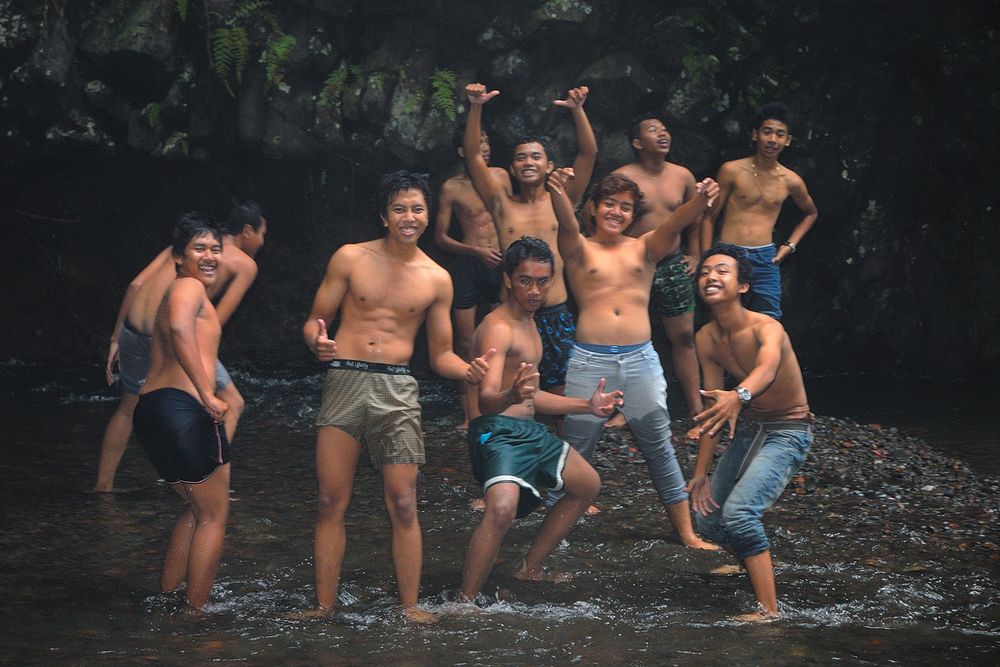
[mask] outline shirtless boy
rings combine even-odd
[[[427,182],[423,177],[403,171],[384,176],[380,186],[380,209],[385,238],[340,247],[331,257],[303,331],[306,344],[318,359],[329,364],[317,419],[318,512],[315,529],[314,560],[318,616],[330,614],[334,609],[346,543],[345,514],[350,501],[357,462],[363,448],[383,480],[385,502],[392,528],[392,554],[399,594],[406,616],[417,622],[432,622],[435,617],[417,607],[422,560],[422,541],[417,515],[416,481],[419,465],[425,461],[417,383],[408,366],[419,326],[426,321],[429,362],[434,371],[447,378],[477,383],[485,372],[487,358],[477,358],[471,365],[453,353],[451,320],[452,284],[448,273],[425,254],[416,244],[429,223]],[[340,313],[340,324],[334,337],[328,337],[326,323]]]
[[[161,590],[171,592],[187,580],[186,597],[191,606],[200,610],[207,602],[221,555],[229,502],[230,465],[229,442],[221,423],[230,407],[215,394],[215,372],[222,325],[205,289],[217,282],[224,248],[220,234],[197,214],[185,214],[176,224],[170,256],[175,268],[175,279],[168,285],[156,309],[148,377],[141,390],[134,413],[135,434],[160,475],[182,498],[186,507],[176,521],[170,537],[160,577]]]
[[[637,185],[625,176],[613,173],[594,185],[590,197],[594,212],[594,235],[583,237],[565,188],[572,179],[572,170],[558,169],[549,176],[548,185],[559,226],[558,242],[567,267],[568,280],[579,307],[579,326],[567,372],[566,396],[578,398],[588,396],[597,379],[606,378],[609,389],[622,390],[629,399],[621,409],[648,465],[651,477],[678,539],[686,546],[707,549],[717,548],[700,539],[693,531],[684,477],[671,442],[670,419],[666,403],[666,385],[660,362],[651,342],[651,327],[648,312],[651,285],[657,263],[679,249],[681,229],[697,221],[719,190],[713,179],[706,179],[695,186],[696,196],[653,226],[651,231],[635,239],[624,234],[636,215],[643,213],[643,196]],[[565,422],[565,439],[588,460],[592,459],[605,419],[595,415],[568,415]]]
[[[498,359],[490,367],[479,386],[479,406],[483,414],[472,421],[467,435],[474,475],[484,489],[486,504],[484,517],[471,538],[463,567],[461,595],[468,602],[475,599],[489,574],[503,539],[515,519],[528,515],[541,504],[543,489],[565,490],[565,494],[547,514],[525,559],[515,569],[514,576],[527,580],[559,580],[563,577],[543,571],[542,563],[569,533],[600,490],[600,480],[595,470],[580,455],[533,418],[536,411],[551,414],[586,412],[605,419],[622,401],[622,392],[603,393],[604,379],[600,380],[589,399],[572,399],[539,390],[537,365],[542,355],[542,343],[533,319],[553,281],[554,259],[550,248],[542,240],[525,236],[508,246],[504,259],[505,301],[484,319],[477,331],[477,350],[483,353],[495,349]]]
[[[148,369],[154,319],[165,291],[174,281],[176,274],[171,248],[166,248],[129,284],[121,305],[111,338],[106,369],[106,378],[109,384],[114,382],[114,366],[118,364],[122,398],[104,433],[94,492],[105,493],[114,491],[114,479],[132,431],[133,412]],[[208,289],[210,298],[216,303],[216,310],[223,327],[233,314],[257,276],[257,265],[253,258],[263,245],[267,224],[256,203],[235,198],[222,236],[226,259],[220,265],[217,279]],[[225,368],[218,362],[214,375],[217,393],[230,407],[226,415],[225,426],[228,438],[232,440],[245,403]]]
[[[752,269],[740,250],[720,245],[706,252],[698,269],[698,294],[712,311],[712,321],[698,331],[696,343],[705,389],[703,396],[712,405],[696,417],[703,430],[694,475],[687,486],[696,513],[696,524],[700,533],[730,549],[745,567],[761,610],[737,618],[744,621],[768,620],[779,615],[769,543],[761,521],[763,513],[777,501],[788,482],[801,466],[813,441],[813,420],[796,356],[783,326],[773,318],[745,309],[740,300],[751,287]],[[716,465],[714,476],[708,477],[714,451],[724,425],[728,426],[733,441]],[[724,371],[738,383],[734,390],[724,390]]]
[[[481,305],[491,309],[499,302],[502,274],[500,246],[493,220],[475,190],[462,162],[461,172],[445,181],[440,192],[433,239],[441,250],[453,255],[451,272],[455,291],[453,314],[455,333],[455,350],[465,360],[471,359],[471,346],[476,324],[477,311]],[[459,397],[463,410],[463,420],[459,428],[467,427],[470,416],[468,387],[461,383]],[[490,174],[508,193],[512,191],[509,174],[501,168],[489,167]],[[484,161],[488,164],[491,152],[488,135],[482,131],[480,149]],[[460,159],[464,157],[464,129],[459,128],[455,136],[456,149]],[[461,239],[455,239],[449,232],[453,215],[461,230]]]
[[[720,204],[707,212],[702,223],[701,244],[703,248],[712,247],[717,217],[724,212],[719,242],[742,247],[753,268],[753,295],[748,306],[751,310],[764,313],[780,320],[782,314],[781,305],[780,263],[790,254],[795,252],[800,242],[816,221],[818,212],[804,182],[797,174],[778,162],[781,153],[791,142],[789,109],[781,104],[771,104],[760,108],[755,117],[751,137],[756,144],[754,154],[748,157],[724,163],[719,171],[718,180],[721,189]],[[773,240],[773,231],[783,204],[788,198],[792,199],[804,215],[786,240],[776,250]]]
[[[555,250],[558,224],[553,213],[549,195],[545,188],[546,175],[553,170],[552,157],[543,137],[526,137],[515,143],[510,172],[518,191],[512,196],[490,177],[486,163],[477,149],[480,141],[483,105],[498,95],[498,90],[488,91],[483,84],[474,83],[465,86],[470,105],[465,134],[465,157],[467,170],[476,190],[496,224],[501,249],[505,250],[511,243],[525,235],[541,239]],[[545,301],[535,316],[544,351],[539,367],[541,387],[546,391],[562,394],[564,390],[566,367],[575,332],[575,321],[566,304],[567,292],[563,277],[563,263],[559,253],[554,251],[555,261],[553,282]],[[592,174],[597,152],[597,142],[583,108],[588,92],[587,87],[571,88],[565,100],[556,100],[553,104],[570,109],[574,121],[578,151],[573,167],[578,178],[568,186],[568,194],[574,205],[580,202]]]
[[[669,342],[673,367],[681,386],[690,416],[701,412],[703,406],[699,392],[700,382],[694,344],[694,321],[695,297],[692,277],[700,251],[699,225],[688,228],[686,247],[680,249],[658,262],[654,276],[651,297],[651,311],[659,317]],[[694,196],[695,178],[687,168],[666,161],[672,145],[672,138],[661,119],[649,117],[633,123],[629,130],[629,140],[636,157],[635,162],[621,166],[613,172],[627,176],[637,184],[642,192],[646,213],[636,219],[626,231],[626,235],[637,238],[654,229],[655,221],[663,219]],[[688,439],[698,439],[697,426],[687,432]]]

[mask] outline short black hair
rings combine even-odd
[[[518,146],[529,143],[538,143],[542,146],[548,161],[555,162],[555,156],[551,141],[547,136],[530,134],[518,137],[512,144],[512,155],[515,153]]]
[[[384,175],[380,181],[378,199],[380,217],[386,218],[388,206],[399,192],[412,189],[419,190],[423,195],[425,202],[429,207],[430,199],[430,191],[427,174],[420,174],[401,170]]]
[[[504,255],[504,272],[511,277],[519,265],[529,259],[542,263],[547,263],[551,266],[554,274],[554,256],[550,247],[545,241],[535,237],[524,236],[509,245]]]
[[[464,148],[464,144],[465,126],[462,124],[458,124],[453,131],[451,139],[453,148],[457,149]],[[481,129],[481,136],[486,138],[489,142],[489,134],[485,129]]]
[[[737,246],[729,244],[717,244],[703,253],[694,276],[700,276],[704,265],[708,258],[715,255],[724,255],[733,258],[737,264],[737,284],[746,284],[750,289],[745,293],[741,295],[741,304],[745,306],[750,302],[752,290],[752,266],[745,252]]]
[[[628,142],[634,153],[638,156],[639,152],[633,145],[633,141],[640,139],[642,132],[641,124],[646,121],[653,120],[659,121],[666,129],[666,123],[663,118],[655,114],[650,113],[642,116],[633,121],[628,130]]]
[[[221,230],[216,226],[205,216],[196,212],[186,212],[181,215],[175,224],[172,235],[172,254],[176,257],[183,257],[187,244],[193,239],[203,235],[209,234],[218,241],[222,243]]]
[[[759,130],[765,121],[771,119],[779,121],[786,125],[790,133],[792,129],[792,114],[790,110],[786,105],[777,102],[773,102],[761,106],[756,112],[753,119],[753,129]]]
[[[229,214],[223,229],[224,232],[235,236],[241,233],[245,226],[249,225],[253,230],[258,230],[262,223],[263,213],[259,205],[254,201],[237,197],[233,197],[231,201],[231,206]]]

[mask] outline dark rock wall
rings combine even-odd
[[[23,359],[100,358],[124,286],[164,243],[177,212],[194,207],[222,215],[231,194],[252,195],[265,205],[271,225],[259,281],[227,333],[224,352],[263,366],[302,362],[298,330],[328,256],[338,245],[377,234],[370,207],[373,182],[384,171],[401,167],[431,172],[439,183],[455,166],[450,135],[464,119],[462,86],[475,79],[502,90],[485,114],[499,165],[513,138],[525,131],[550,133],[564,163],[573,156],[573,133],[566,113],[550,103],[576,83],[592,87],[587,109],[601,142],[598,175],[630,159],[624,132],[637,112],[661,112],[674,135],[673,159],[701,176],[713,175],[721,162],[750,153],[748,118],[756,105],[777,98],[796,111],[795,141],[782,160],[805,178],[820,209],[820,221],[785,267],[786,322],[806,367],[816,371],[878,370],[948,376],[995,374],[1000,366],[997,194],[1000,94],[995,84],[1000,33],[992,2],[649,1],[521,0],[497,3],[439,0],[422,3],[348,0],[242,1],[229,0],[0,0],[0,218],[4,229],[1,357]],[[798,218],[790,203],[776,231],[781,241]]]

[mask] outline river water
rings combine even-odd
[[[126,454],[117,483],[132,492],[98,497],[80,492],[92,484],[100,434],[115,405],[115,394],[98,386],[98,368],[52,369],[9,363],[0,367],[4,531],[0,553],[2,634],[0,664],[155,664],[354,665],[616,664],[649,665],[997,663],[1000,658],[1000,560],[995,481],[982,478],[997,471],[958,462],[891,428],[891,413],[859,415],[859,422],[880,421],[876,429],[841,420],[822,419],[813,454],[796,483],[764,519],[773,543],[783,620],[760,626],[737,625],[730,616],[753,610],[753,595],[745,578],[707,575],[727,557],[684,549],[675,541],[644,469],[624,434],[607,438],[595,462],[604,482],[599,515],[586,520],[553,556],[552,567],[577,573],[571,582],[560,585],[518,583],[509,574],[542,519],[538,513],[514,525],[484,592],[491,604],[476,612],[451,602],[468,538],[479,517],[467,505],[478,494],[469,471],[464,441],[453,429],[456,401],[446,382],[421,382],[428,455],[419,486],[425,553],[422,602],[441,617],[435,626],[403,623],[396,609],[387,527],[377,476],[360,466],[351,510],[338,617],[320,620],[293,617],[314,603],[311,558],[315,497],[313,416],[320,392],[320,375],[233,373],[248,403],[233,449],[231,517],[221,566],[206,617],[185,613],[179,595],[157,593],[156,584],[165,541],[180,504],[133,443]],[[686,472],[693,466],[693,448],[677,444]],[[985,450],[952,454],[975,461]],[[812,392],[816,407],[827,402],[822,390]]]

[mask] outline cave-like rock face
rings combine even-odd
[[[758,104],[779,99],[795,110],[794,141],[781,160],[805,179],[820,209],[819,222],[784,268],[785,322],[807,367],[819,371],[897,371],[952,376],[996,373],[1000,365],[997,197],[1000,97],[994,84],[1000,33],[985,0],[952,7],[921,1],[899,13],[880,3],[863,6],[819,2],[613,2],[609,0],[515,0],[503,3],[306,0],[279,2],[220,0],[0,0],[0,156],[3,166],[6,273],[21,271],[31,279],[4,282],[0,304],[20,314],[0,338],[2,357],[51,359],[67,346],[86,359],[99,357],[123,287],[165,240],[172,217],[187,207],[223,212],[231,194],[251,194],[264,202],[274,221],[258,284],[237,321],[231,347],[243,354],[299,357],[287,350],[329,253],[339,244],[376,235],[369,199],[376,175],[398,167],[433,173],[437,183],[457,168],[452,135],[465,119],[464,84],[479,80],[502,92],[486,109],[485,122],[494,142],[494,163],[503,164],[512,142],[525,132],[551,135],[558,163],[570,163],[576,149],[568,114],[551,103],[576,84],[592,88],[586,108],[601,143],[598,176],[631,159],[625,133],[631,121],[646,112],[661,115],[673,134],[672,158],[701,177],[713,175],[723,161],[750,154],[749,119]],[[775,236],[780,243],[798,219],[788,203]],[[69,310],[75,332],[58,325]]]

